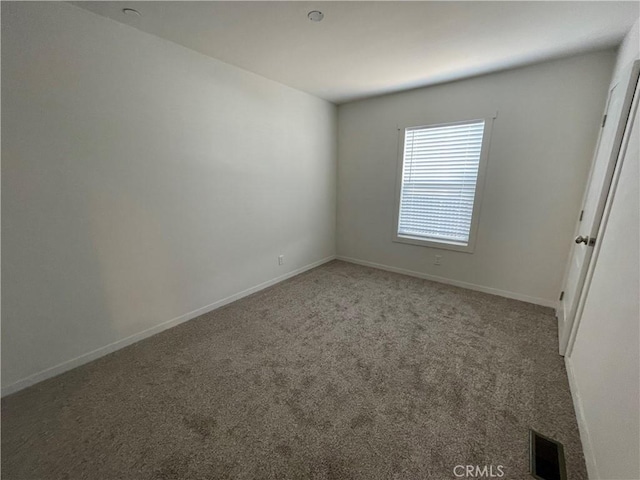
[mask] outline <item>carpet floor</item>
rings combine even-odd
[[[493,466],[494,476],[500,464],[505,479],[528,479],[528,431],[530,427],[565,444],[568,479],[587,479],[564,363],[557,352],[557,328],[552,309],[338,261],[332,262],[3,399],[2,404],[2,478],[8,480],[67,479],[326,479],[455,479],[456,465]]]

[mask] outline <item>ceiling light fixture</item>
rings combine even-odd
[[[124,8],[123,7],[122,12],[126,15],[141,17],[141,13],[138,11],[134,9],[130,8]]]
[[[308,14],[308,18],[313,22],[320,22],[324,18],[324,14],[320,11],[314,10],[315,11],[310,11]]]

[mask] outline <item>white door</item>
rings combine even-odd
[[[564,355],[573,326],[582,288],[597,237],[605,204],[617,158],[619,153],[625,126],[628,118],[637,81],[640,62],[636,61],[619,79],[610,89],[607,107],[592,166],[589,180],[578,222],[574,241],[560,299],[560,303],[557,313],[559,324],[559,354]]]

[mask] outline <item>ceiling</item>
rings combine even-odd
[[[351,1],[320,2],[256,1],[199,2],[181,1],[135,1],[129,2],[87,1],[73,4],[177,43],[207,55],[338,104],[366,97],[454,80],[588,51],[616,46],[640,14],[640,2],[595,1],[547,2],[420,1],[388,2]],[[306,18],[310,10],[321,10],[325,16],[323,22],[315,23]],[[141,17],[125,15],[122,11],[126,6],[141,12]]]

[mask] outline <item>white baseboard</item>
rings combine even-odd
[[[477,291],[535,304],[547,307],[556,308],[556,302],[551,300],[529,296],[517,293],[460,281],[400,268],[353,258],[338,255],[336,258],[343,261],[406,275],[433,281]]]
[[[571,362],[569,357],[564,358],[569,385],[577,420],[588,476],[588,478],[593,479],[600,478],[598,471],[587,425],[577,383],[573,372]]]
[[[197,317],[283,281],[335,259],[335,254],[280,276],[252,287],[180,316],[157,325],[145,330],[69,360],[22,379],[2,388],[1,394],[3,397],[82,365],[144,339]]]

